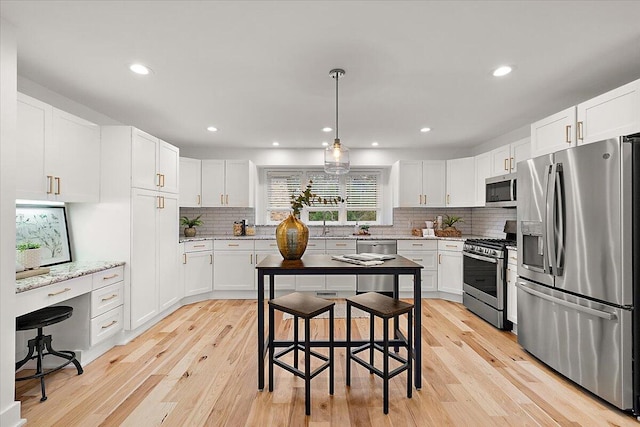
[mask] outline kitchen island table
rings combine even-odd
[[[264,361],[268,348],[268,336],[265,337],[264,307],[265,275],[270,278],[269,298],[274,299],[277,284],[274,279],[279,275],[354,275],[367,274],[392,275],[394,279],[394,298],[398,299],[398,291],[399,275],[412,275],[414,279],[414,363],[414,384],[417,390],[421,388],[421,272],[422,266],[399,255],[395,255],[395,259],[387,260],[382,264],[371,266],[363,266],[334,260],[330,255],[305,255],[299,260],[285,260],[279,255],[269,255],[256,266],[258,274],[258,363],[258,388],[261,392],[264,388]],[[346,340],[334,340],[334,347],[346,347]],[[274,345],[279,347],[290,345],[291,341],[274,341]],[[394,336],[400,335],[397,317],[394,322]],[[317,346],[330,345],[326,342],[313,342]],[[353,340],[352,343],[360,344]]]

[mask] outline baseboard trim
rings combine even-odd
[[[26,424],[27,420],[20,417],[21,401],[15,401],[8,406],[5,410],[0,413],[0,426],[5,427],[15,427],[22,426]]]

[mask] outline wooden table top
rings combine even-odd
[[[399,255],[395,255],[395,259],[385,260],[383,264],[369,266],[365,266],[334,260],[328,255],[305,255],[299,260],[285,260],[279,255],[269,255],[256,266],[256,269],[261,270],[296,271],[310,270],[323,271],[334,271],[339,270],[348,271],[352,274],[365,270],[372,272],[370,274],[382,273],[382,271],[370,271],[372,270],[394,270],[398,272],[423,268],[421,265]]]

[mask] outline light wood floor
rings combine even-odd
[[[344,387],[345,349],[336,349],[336,383],[334,396],[328,396],[328,371],[312,380],[312,415],[304,416],[304,382],[282,369],[275,367],[275,389],[273,393],[257,391],[257,360],[256,301],[211,301],[182,307],[126,346],[116,347],[86,367],[83,375],[75,376],[75,370],[67,369],[47,377],[48,401],[40,403],[38,381],[17,382],[17,398],[22,401],[23,415],[31,426],[151,426],[155,425],[174,426],[481,426],[547,426],[558,425],[607,426],[638,425],[632,416],[621,412],[568,382],[525,353],[518,345],[514,335],[498,331],[469,312],[462,305],[441,300],[423,300],[423,388],[406,399],[405,372],[392,379],[390,390],[390,411],[387,417],[382,412],[382,381],[353,363],[351,389]],[[312,332],[316,338],[326,338],[328,331],[327,319],[313,321]],[[368,319],[354,319],[354,336],[368,334]],[[292,334],[291,319],[278,321],[279,337]],[[336,319],[336,338],[345,338],[345,319]]]

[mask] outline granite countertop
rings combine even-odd
[[[436,236],[423,237],[403,234],[401,235],[385,235],[375,234],[373,235],[364,235],[328,236],[310,236],[310,240],[317,239],[333,240],[342,239],[365,240],[446,240],[463,241],[470,238],[481,238],[484,236],[468,235],[464,235],[461,237],[434,237]],[[230,235],[204,235],[191,238],[180,236],[179,243],[192,241],[215,240],[270,240],[275,239],[275,235],[236,236]]]
[[[50,266],[50,272],[47,274],[16,280],[16,293],[20,293],[78,277],[109,269],[115,267],[124,265],[124,262],[92,261],[78,261],[58,265]]]

